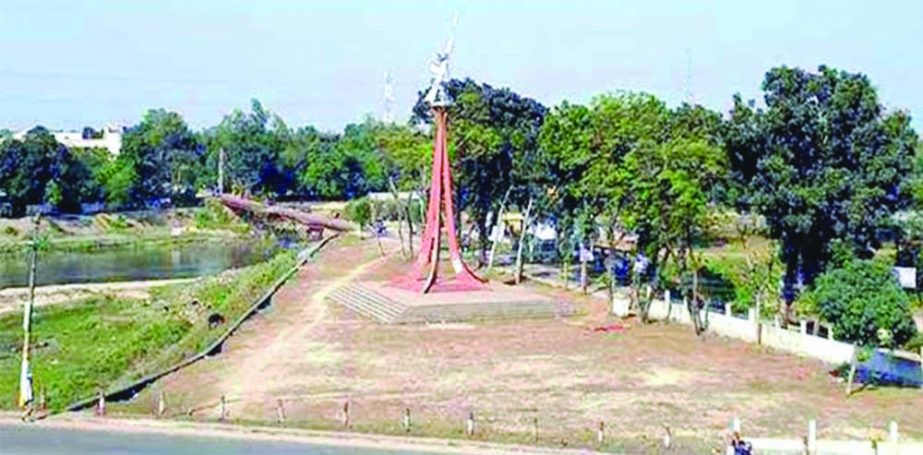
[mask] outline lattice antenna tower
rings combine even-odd
[[[685,49],[685,74],[684,81],[685,101],[691,106],[695,106],[695,98],[692,86],[692,59],[690,50],[687,46]]]
[[[384,104],[384,110],[382,120],[385,123],[392,123],[394,120],[394,115],[393,113],[395,100],[393,82],[393,74],[389,71],[385,73],[385,82],[383,94]]]

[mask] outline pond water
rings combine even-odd
[[[215,274],[227,269],[247,266],[267,259],[274,251],[274,247],[255,240],[237,239],[235,240],[211,241],[165,245],[110,247],[88,252],[44,252],[39,255],[36,280],[37,285],[91,283],[182,278],[188,278]],[[23,287],[28,285],[28,255],[9,254],[0,256],[0,289],[10,287]]]

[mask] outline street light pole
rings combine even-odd
[[[23,320],[23,328],[24,332],[20,380],[19,399],[19,404],[20,408],[25,408],[33,403],[32,375],[30,369],[29,357],[31,330],[32,309],[34,304],[35,290],[35,282],[38,242],[38,233],[40,221],[40,216],[36,215],[34,219],[33,236],[32,234],[29,280],[29,297],[24,307]]]

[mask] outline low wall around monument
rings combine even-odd
[[[703,318],[707,326],[707,331],[718,335],[763,345],[775,349],[794,354],[818,359],[828,363],[836,364],[850,362],[854,349],[851,344],[809,334],[804,329],[804,325],[797,331],[766,323],[758,323],[755,310],[751,309],[745,319],[731,314],[730,306],[726,304],[724,311],[719,312],[707,308]],[[653,299],[648,316],[653,320],[667,320],[671,322],[692,325],[691,316],[685,304],[671,300],[667,291],[662,299]],[[618,302],[613,302],[614,313],[624,315],[627,302],[623,300]]]

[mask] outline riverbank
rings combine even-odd
[[[290,269],[295,262],[295,252],[283,251],[268,261],[240,269],[232,270],[191,283],[149,288],[150,297],[142,299],[118,297],[102,294],[64,304],[47,306],[35,314],[33,325],[33,372],[36,396],[44,389],[48,406],[53,410],[61,410],[78,400],[90,397],[99,389],[116,389],[186,358],[209,344],[222,333],[226,325],[242,314],[267,287]],[[21,341],[21,316],[15,312],[0,315],[0,388],[7,399],[0,400],[0,409],[14,408],[19,372],[19,345]]]
[[[50,216],[42,219],[40,230],[47,251],[66,252],[83,252],[106,248],[140,245],[174,244],[241,237],[251,233],[250,227],[220,205],[208,204],[202,207],[153,211],[128,212],[113,214],[106,213],[83,216],[72,215]],[[28,247],[34,226],[31,218],[8,219],[0,218],[0,254],[22,254]]]
[[[145,299],[150,297],[150,290],[157,287],[172,286],[194,282],[198,278],[180,278],[178,279],[147,280],[107,283],[87,283],[56,285],[39,286],[35,288],[35,305],[40,306],[65,303],[72,301],[85,299],[104,294],[113,296],[117,298],[138,299]],[[0,289],[0,315],[12,311],[19,311],[21,306],[29,298],[29,289],[24,287]]]
[[[14,414],[0,415],[0,427],[15,427],[99,433],[137,435],[141,434],[168,437],[187,437],[256,442],[286,443],[347,449],[341,453],[350,453],[357,449],[376,450],[392,453],[485,454],[590,454],[595,452],[580,450],[555,449],[452,439],[422,438],[364,434],[357,433],[307,430],[262,426],[245,426],[224,424],[187,422],[169,420],[96,418],[73,414],[58,416],[29,424],[22,424]]]

